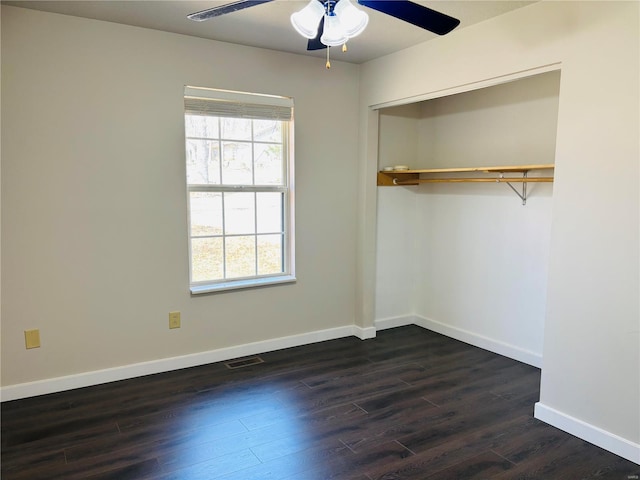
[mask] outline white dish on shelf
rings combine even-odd
[[[382,168],[382,171],[392,171],[396,168],[392,166],[390,166]]]
[[[392,169],[396,171],[409,170],[409,166],[405,165],[395,165]]]

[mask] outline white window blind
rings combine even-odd
[[[205,115],[251,119],[265,119],[283,121],[291,121],[293,113],[293,103],[292,98],[267,95],[249,94],[233,91],[208,89],[196,87],[185,87],[185,113],[193,115]]]

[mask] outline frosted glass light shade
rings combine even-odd
[[[339,0],[335,7],[334,12],[338,17],[347,37],[352,38],[363,32],[367,25],[369,20],[369,17],[367,13],[358,9],[348,0]]]
[[[319,23],[325,12],[324,6],[317,0],[311,0],[308,5],[298,12],[292,14],[290,18],[292,24],[296,31],[304,37],[310,39],[315,38],[318,32]]]
[[[338,46],[347,42],[348,36],[346,35],[339,19],[334,12],[325,16],[324,26],[324,30],[320,40],[322,44],[329,46]]]

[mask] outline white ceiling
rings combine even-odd
[[[307,41],[296,33],[289,21],[290,14],[304,7],[309,0],[279,0],[238,11],[202,22],[195,22],[187,19],[187,14],[229,3],[233,0],[216,1],[118,0],[86,1],[82,0],[66,1],[49,0],[43,1],[27,0],[3,1],[3,4],[148,28],[233,43],[320,57],[325,56],[325,51],[306,52]],[[350,41],[348,52],[342,53],[338,48],[332,55],[333,59],[356,63],[361,63],[437,37],[436,35],[407,23],[365,7],[360,7],[370,15],[370,22],[364,33]],[[457,18],[461,20],[460,29],[530,4],[535,1],[486,0],[432,0],[415,2]]]

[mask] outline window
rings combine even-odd
[[[185,87],[185,118],[186,164],[189,218],[190,285],[192,294],[294,281],[293,242],[292,134],[293,124],[293,104],[291,98],[191,87]]]

